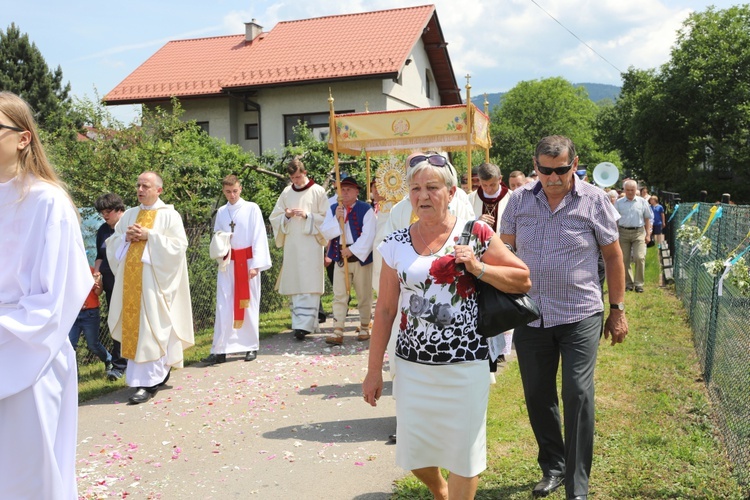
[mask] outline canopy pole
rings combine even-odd
[[[491,137],[489,124],[488,122],[487,131],[487,146],[485,149],[485,162],[490,164],[490,157]],[[485,115],[489,118],[489,103],[487,97],[487,93],[484,93],[484,111]]]
[[[471,75],[467,73],[466,78],[466,99],[467,139],[467,182],[469,193],[473,192],[472,183],[472,140],[473,106],[471,102],[471,95],[470,91],[471,87],[470,82]]]
[[[366,155],[366,166],[367,186],[366,193],[368,204],[371,199],[371,156],[369,151],[365,151]]]
[[[335,125],[334,98],[332,96],[331,89],[329,86],[329,132],[332,138],[336,185],[337,197],[337,201],[339,205],[342,203],[342,195],[338,153],[337,136]],[[340,240],[340,250],[346,247],[345,221],[339,219],[341,233]],[[343,267],[344,265],[345,280],[347,295],[350,293],[350,288],[348,268],[348,261],[342,257]]]

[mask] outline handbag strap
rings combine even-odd
[[[468,245],[469,243],[475,221],[470,219],[465,225],[462,232],[457,244],[462,245]],[[458,271],[465,272],[465,265],[463,263],[455,265]]]
[[[469,243],[473,228],[475,221],[471,220],[466,223],[464,227],[461,235],[457,244],[464,245],[468,245]]]

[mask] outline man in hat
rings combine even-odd
[[[321,233],[330,241],[328,256],[333,262],[334,268],[333,290],[334,296],[333,306],[334,334],[326,338],[326,343],[333,345],[343,345],[345,321],[348,310],[349,292],[346,285],[348,271],[348,282],[353,285],[358,299],[360,319],[357,340],[364,341],[370,338],[369,331],[372,312],[372,251],[377,225],[377,220],[371,205],[357,199],[361,188],[353,177],[347,177],[340,182],[341,192],[340,201],[332,205],[321,228]],[[342,242],[341,224],[343,220],[344,226],[344,246]]]

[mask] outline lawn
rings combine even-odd
[[[625,343],[613,347],[603,340],[601,344],[596,375],[597,413],[594,460],[590,484],[590,497],[604,499],[744,499],[750,492],[741,489],[734,477],[721,442],[702,379],[684,309],[671,289],[658,287],[658,267],[655,248],[650,248],[647,259],[647,283],[645,293],[627,292],[625,303],[630,330]],[[480,477],[477,499],[529,499],[532,487],[542,477],[536,461],[537,448],[528,421],[517,363],[513,360],[499,376],[491,391],[488,413],[488,468]],[[410,475],[398,482],[395,499],[430,499],[429,491]],[[562,488],[548,498],[553,500],[566,498]]]

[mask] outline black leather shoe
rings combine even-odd
[[[396,443],[397,441],[397,436],[396,434],[392,434],[388,436],[388,442],[391,443]]]
[[[170,378],[171,372],[171,366],[166,376],[162,382],[156,386],[157,390],[159,388],[163,388]]]
[[[211,354],[207,357],[200,360],[208,366],[216,364],[223,363],[226,361],[226,354]]]
[[[255,360],[257,357],[257,351],[248,351],[245,356],[244,361],[248,362],[251,361]]]
[[[300,340],[300,341],[305,339],[305,336],[309,333],[306,331],[297,329],[293,331],[295,339]]]
[[[320,312],[319,311],[318,316],[319,323],[325,323],[327,319],[327,314],[324,312]]]
[[[532,491],[532,497],[545,497],[549,495],[558,489],[564,482],[564,476],[543,476],[542,480],[536,485]]]
[[[138,404],[145,403],[153,397],[154,393],[144,387],[139,387],[135,393],[128,399],[129,403],[134,404]]]

